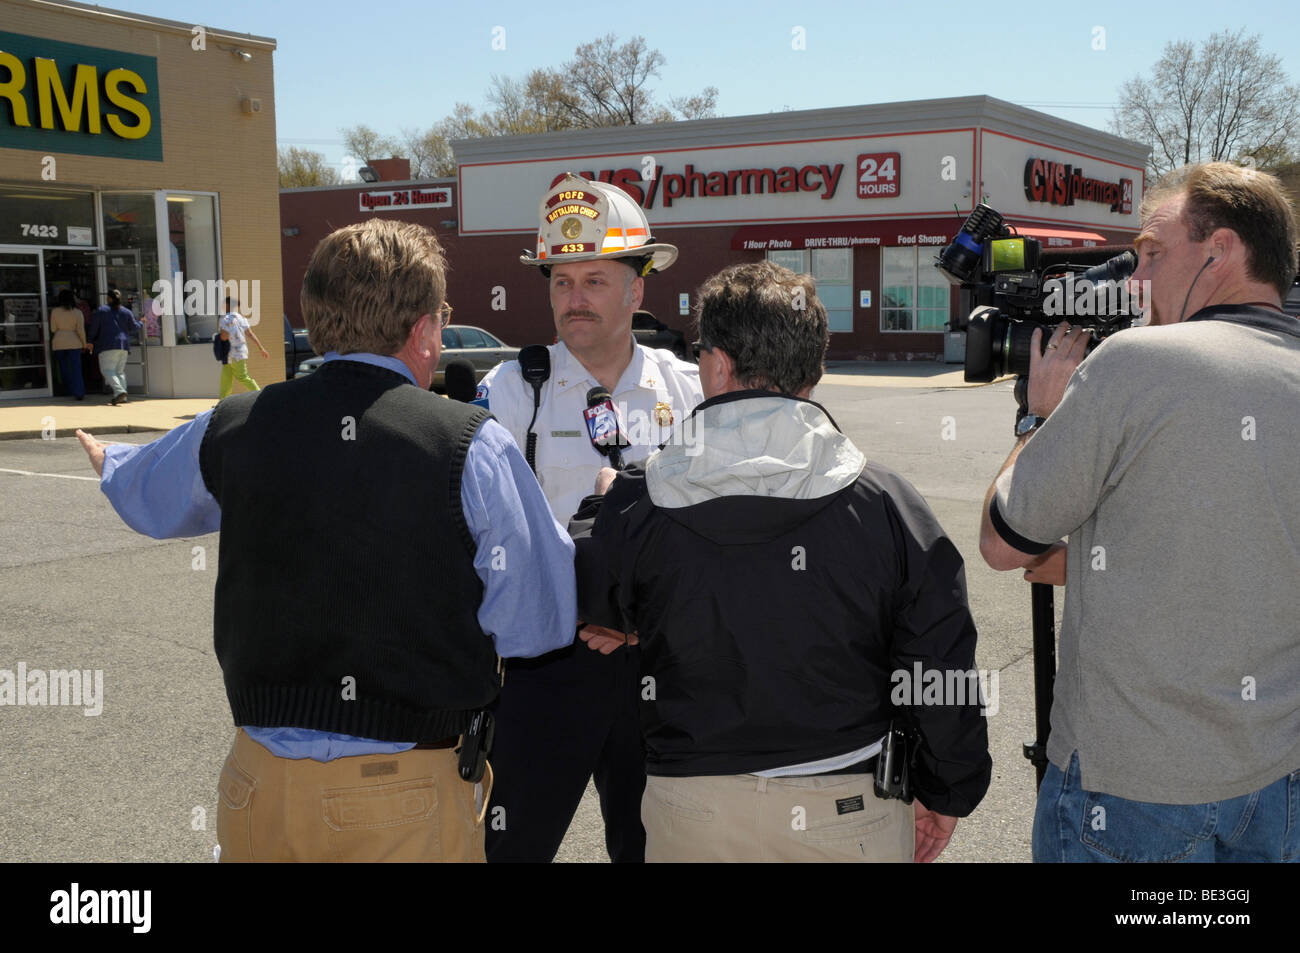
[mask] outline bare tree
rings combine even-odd
[[[666,60],[661,52],[648,49],[643,37],[637,36],[618,47],[615,34],[608,34],[576,48],[574,58],[560,68],[567,83],[560,93],[560,108],[576,127],[585,128],[643,124],[662,120],[665,109],[654,106],[650,90],[646,86],[651,77],[657,77]]]
[[[648,84],[667,62],[661,52],[649,49],[640,35],[620,45],[612,33],[576,48],[573,58],[558,68],[535,69],[520,79],[493,75],[485,96],[489,109],[477,110],[468,103],[456,103],[451,113],[426,131],[403,129],[400,139],[382,136],[365,124],[342,130],[348,152],[362,161],[403,152],[411,161],[414,178],[455,175],[456,163],[449,144],[453,140],[542,133],[575,128],[594,128],[715,117],[718,89],[708,86],[696,95],[671,98],[667,106],[655,102]]]
[[[405,157],[411,162],[411,178],[422,178],[443,177],[455,174],[456,165],[448,140],[439,123],[427,130],[409,129],[402,129],[401,148]]]
[[[716,117],[716,106],[718,91],[716,87],[708,86],[697,96],[683,97],[675,97],[669,100],[672,110],[685,120],[699,119]]]
[[[1168,43],[1150,78],[1136,77],[1123,85],[1112,128],[1115,133],[1151,144],[1150,171],[1158,175],[1185,164],[1213,160],[1242,161],[1266,170],[1283,165],[1294,156],[1300,136],[1300,87],[1289,84],[1279,57],[1261,51],[1259,36],[1245,36],[1244,31],[1215,33],[1198,48],[1185,41]]]
[[[278,150],[279,184],[281,188],[321,186],[338,184],[339,178],[338,171],[327,162],[323,154],[310,150],[291,147]]]

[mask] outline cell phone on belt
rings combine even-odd
[[[477,712],[473,715],[470,726],[465,733],[459,755],[458,771],[463,780],[472,783],[478,783],[483,777],[494,739],[495,723],[492,713],[485,709]]]
[[[877,759],[874,778],[874,790],[877,796],[883,799],[898,799],[910,804],[913,800],[909,770],[912,753],[907,732],[896,722],[892,722]]]

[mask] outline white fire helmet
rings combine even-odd
[[[610,184],[589,181],[572,173],[567,173],[543,197],[539,211],[540,225],[535,254],[521,256],[520,262],[541,267],[544,274],[549,274],[549,266],[569,262],[615,259],[626,259],[642,275],[665,270],[675,261],[679,250],[673,245],[654,242],[647,220],[640,206],[623,190]]]

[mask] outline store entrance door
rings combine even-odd
[[[45,297],[41,251],[19,246],[0,246],[0,400],[33,397],[49,397],[52,393],[47,341],[48,333],[44,307]]]
[[[131,249],[114,251],[50,250],[45,251],[44,276],[52,298],[58,291],[69,287],[79,298],[85,296],[92,310],[107,303],[108,290],[116,289],[120,292],[123,306],[130,309],[144,324],[148,335],[157,336],[156,318],[141,286],[140,250]],[[133,394],[147,394],[147,350],[140,341],[135,341],[129,350],[126,371],[128,391]]]

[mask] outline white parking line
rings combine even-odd
[[[28,476],[39,476],[68,479],[81,480],[87,480],[99,482],[100,477],[94,477],[75,475],[51,473],[44,473],[14,469],[0,468],[0,473],[4,473]]]

